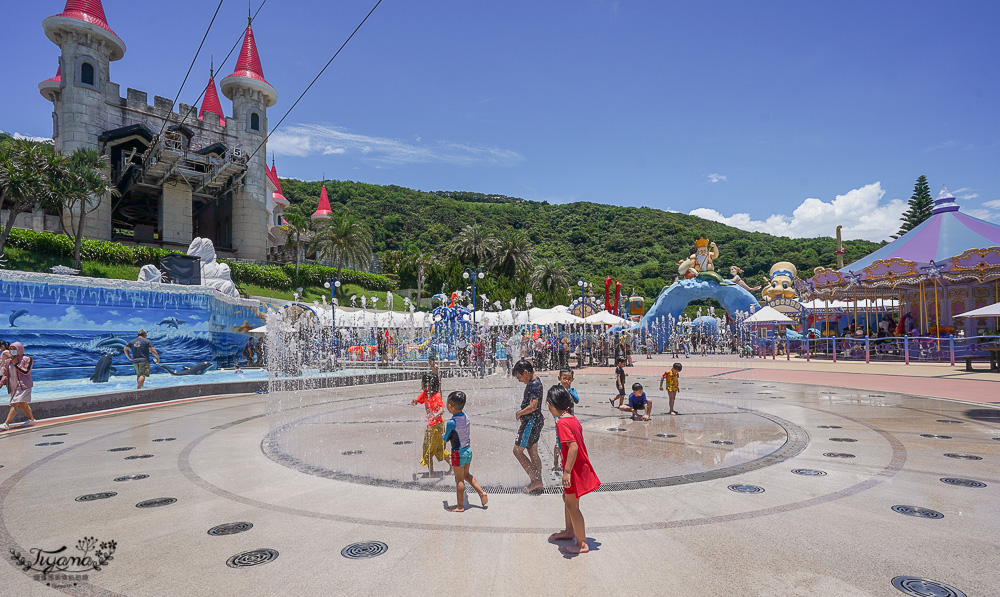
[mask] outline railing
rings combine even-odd
[[[1000,347],[1000,337],[994,336],[959,337],[906,337],[827,337],[812,339],[789,340],[779,337],[755,338],[752,347],[755,357],[789,357],[793,355],[801,358],[874,362],[948,362],[952,364],[968,357],[987,359],[990,353],[984,349]]]

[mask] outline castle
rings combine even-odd
[[[85,238],[152,244],[183,250],[194,237],[211,238],[220,255],[250,260],[263,260],[283,243],[281,212],[289,203],[282,195],[275,168],[266,166],[267,109],[277,102],[277,92],[264,78],[251,24],[247,26],[234,72],[221,80],[221,93],[232,102],[232,116],[225,117],[211,73],[200,109],[180,102],[175,111],[171,100],[156,95],[151,106],[145,92],[129,88],[121,98],[119,84],[111,82],[110,63],[124,58],[126,45],[108,24],[101,0],[67,0],[63,13],[43,19],[44,33],[61,51],[56,76],[39,84],[40,94],[53,103],[53,140],[57,152],[70,153],[80,147],[93,148],[110,157],[110,178],[122,194],[114,199],[104,197],[96,210],[86,216]]]

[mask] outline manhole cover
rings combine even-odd
[[[617,432],[623,432],[627,431],[627,428],[614,427],[612,428],[608,428],[608,431]]]
[[[726,440],[715,440],[711,441],[712,444],[721,445],[732,445],[733,443],[732,441]]]
[[[108,452],[120,452],[127,451],[135,449],[135,447],[120,447],[116,448],[113,448],[108,450]]]
[[[827,474],[825,471],[813,469],[803,469],[792,469],[792,473],[799,475],[808,476],[826,476]]]
[[[155,442],[163,442],[174,441],[177,439],[174,437],[169,437],[165,438],[156,438],[151,441]]]
[[[857,440],[852,438],[847,438],[838,437],[834,438],[830,438],[830,441],[837,442],[848,443],[852,443],[857,442]]]
[[[725,391],[725,393],[730,394],[737,394],[741,392],[737,391]]]
[[[229,558],[226,563],[230,568],[239,568],[250,567],[265,564],[274,560],[278,557],[279,552],[273,549],[265,548],[262,548],[240,553]]]
[[[877,398],[884,398],[885,396],[886,395],[870,394],[866,396],[868,397]]]
[[[115,496],[118,494],[115,492],[102,492],[100,493],[82,495],[74,499],[79,502],[86,502],[110,498]]]
[[[975,488],[983,488],[988,486],[985,483],[969,479],[957,478],[941,478],[940,481],[947,484],[951,485]]]
[[[363,450],[348,450],[350,451],[345,451],[341,453],[342,455],[349,456],[354,455],[358,455],[363,453]]]
[[[214,536],[222,536],[231,535],[247,531],[253,527],[253,524],[248,522],[236,522],[232,523],[227,523],[215,526],[207,531],[208,534]]]
[[[753,385],[753,382],[741,382],[742,385]]]
[[[414,442],[411,440],[402,440],[400,441],[396,441],[392,443],[395,445],[404,445],[411,444]]]
[[[375,542],[360,542],[351,544],[345,547],[341,552],[341,556],[351,559],[361,559],[377,557],[385,553],[389,547],[383,542],[373,541]]]
[[[955,588],[937,581],[917,577],[903,576],[892,578],[892,585],[900,591],[906,594],[917,597],[966,597],[965,593]]]
[[[944,517],[944,515],[937,511],[920,507],[905,505],[894,505],[891,509],[898,513],[906,515],[931,519],[940,519]]]
[[[144,459],[153,457],[153,455],[151,454],[139,454],[137,455],[133,455],[123,458],[126,460],[140,459]]]
[[[828,452],[823,454],[823,456],[833,458],[855,458],[855,454],[846,453],[842,453]]]
[[[772,399],[784,399],[787,397],[781,396],[771,396]]]
[[[50,442],[45,442],[34,444],[37,446],[50,446],[63,444],[65,442],[59,441],[54,441]]]
[[[833,425],[820,425],[816,427],[822,429],[839,429],[843,428],[841,426]]]
[[[114,479],[115,482],[120,482],[145,479],[150,476],[146,474],[133,474],[131,475],[127,475],[119,477]]]
[[[678,437],[674,434],[658,433],[654,435],[657,437],[666,438],[671,438]]]
[[[931,434],[920,434],[921,437],[939,439],[952,439],[952,436],[945,435]]]
[[[996,437],[992,438],[992,440],[996,441],[1000,441],[1000,437]]]
[[[753,485],[739,484],[728,485],[728,489],[735,492],[746,493],[763,493],[765,490],[761,487]]]
[[[158,507],[173,504],[178,500],[175,498],[169,497],[167,498],[157,498],[143,501],[136,504],[136,508],[147,508]]]
[[[765,386],[760,386],[767,389],[771,389],[776,388],[776,386],[770,385],[763,385]]]
[[[43,435],[42,437],[53,437],[64,436],[68,434],[64,432],[63,432],[59,433],[51,433]]]
[[[975,461],[978,460],[982,460],[982,457],[974,455],[953,453],[945,453],[944,456],[955,459],[971,460]]]
[[[821,391],[820,394],[823,395],[836,395],[836,393],[835,392],[825,391]]]
[[[964,423],[963,421],[955,420],[948,420],[942,419],[936,421],[942,423],[955,424],[960,424]]]

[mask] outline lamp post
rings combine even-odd
[[[588,283],[581,277],[577,283],[581,290],[581,317],[586,318],[585,308],[586,290],[591,285]],[[587,338],[586,329],[586,322],[584,322],[583,331],[583,336],[585,340]],[[590,347],[591,351],[594,347]]]
[[[331,294],[331,334],[332,332],[331,342],[333,346],[334,365],[336,368],[337,358],[337,339],[335,325],[335,314],[336,302],[335,295],[336,291],[341,285],[340,279],[335,277],[331,279],[327,279],[324,283],[324,287],[330,290]]]
[[[472,283],[472,297],[473,333],[477,332],[476,331],[475,325],[476,323],[476,279],[484,279],[484,274],[480,268],[473,269],[469,268],[465,268],[463,275],[463,279],[471,279]]]

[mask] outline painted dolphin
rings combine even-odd
[[[177,329],[180,324],[186,323],[186,321],[180,320],[175,317],[168,317],[157,324],[158,326],[166,324],[170,327]]]
[[[112,358],[110,354],[106,354],[99,359],[92,375],[89,379],[96,383],[104,383],[108,381],[111,374],[117,372],[117,370],[112,364]]]
[[[9,327],[17,327],[15,324],[15,320],[21,316],[26,314],[30,311],[22,308],[22,309],[11,310],[11,314],[9,317]]]
[[[165,365],[161,365],[161,367],[173,375],[181,376],[192,375],[201,375],[207,370],[214,366],[214,363],[205,361],[207,362],[201,362],[191,367],[185,366],[179,371],[171,369]]]
[[[123,349],[128,342],[122,338],[119,338],[112,334],[111,333],[110,337],[99,340],[96,345],[97,348],[108,347],[114,348]]]

